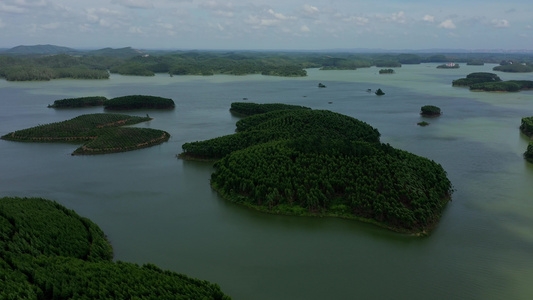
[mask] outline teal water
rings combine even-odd
[[[403,65],[394,75],[379,75],[377,68],[342,71],[309,70],[306,78],[282,78],[257,75],[241,76],[158,76],[145,78],[113,75],[109,81],[58,80],[49,82],[0,82],[0,135],[32,126],[66,120],[81,114],[102,112],[102,108],[56,110],[45,107],[57,99],[96,95],[112,97],[134,94],[146,94],[172,98],[177,103],[174,111],[137,111],[128,113],[143,116],[147,113],[155,120],[135,126],[162,129],[173,135],[168,143],[137,151],[97,156],[70,156],[76,145],[19,143],[0,140],[0,196],[35,196],[55,200],[98,223],[108,236],[115,250],[115,259],[138,263],[152,262],[163,268],[218,283],[224,291],[235,299],[529,299],[533,296],[533,166],[521,158],[529,140],[519,132],[520,118],[533,115],[533,90],[514,93],[482,93],[451,87],[451,81],[473,72],[490,71],[493,66],[464,66],[453,70],[436,69],[436,64]],[[212,164],[175,159],[183,143],[233,133],[237,119],[228,112],[230,104],[244,98],[260,103],[280,102],[331,110],[358,118],[379,129],[383,142],[434,160],[443,165],[456,190],[436,230],[428,238],[413,238],[358,222],[328,218],[302,218],[263,214],[223,201],[208,187]],[[439,106],[444,111],[441,117],[427,120],[430,126],[420,128],[420,107],[428,104]],[[531,74],[497,74],[504,79],[533,79]],[[387,94],[379,98],[367,90],[380,88]],[[318,81],[327,84],[327,89],[317,89]]]

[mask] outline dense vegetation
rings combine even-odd
[[[108,59],[95,57],[76,57],[64,54],[59,55],[38,57],[22,57],[0,56],[0,77],[10,81],[30,81],[58,79],[62,78],[83,79],[108,79],[109,75],[107,68]]]
[[[426,116],[430,116],[430,117],[434,116],[438,116],[441,115],[441,110],[439,107],[431,105],[426,105],[421,107],[421,115]]]
[[[493,73],[481,72],[477,72],[475,73],[471,73],[465,78],[461,78],[453,81],[451,86],[468,86],[470,90],[481,91],[491,91],[514,92],[526,89],[533,89],[533,81],[527,80],[516,80],[502,81],[499,76]]]
[[[521,119],[521,123],[520,128],[523,133],[530,137],[533,137],[533,117],[525,117]]]
[[[479,60],[473,59],[475,60],[471,60],[466,63],[468,65],[481,66],[485,65],[484,64],[483,60]]]
[[[376,90],[375,94],[379,96],[385,95],[385,94],[379,87],[378,90]]]
[[[358,68],[367,68],[372,66],[371,62],[367,60],[361,60],[345,58],[333,57],[329,57],[321,61],[321,70],[355,70]]]
[[[510,82],[500,82],[496,83],[480,83],[471,85],[470,88],[471,90],[480,91],[500,91],[511,92],[515,92],[520,90],[520,85]]]
[[[512,65],[529,67],[533,61],[532,55],[522,54],[460,53],[446,54],[405,54],[321,52],[269,52],[235,51],[227,52],[215,51],[141,51],[131,48],[113,49],[109,48],[92,51],[63,50],[59,47],[54,48],[52,53],[48,47],[37,55],[27,47],[21,52],[15,49],[0,55],[0,77],[10,80],[48,80],[58,78],[96,79],[109,78],[109,72],[125,75],[152,76],[159,72],[173,75],[202,75],[229,74],[233,75],[256,74],[275,76],[306,76],[306,68],[319,68],[323,70],[353,70],[373,66],[383,68],[400,67],[404,64],[413,64],[454,61],[459,62],[496,63],[505,58],[512,57]]]
[[[518,73],[533,72],[533,65],[529,64],[523,64],[518,63],[514,64],[510,64],[502,65],[492,68],[496,71],[509,72]]]
[[[280,110],[301,109],[310,109],[310,108],[302,106],[277,103],[265,104],[247,103],[239,102],[235,102],[231,104],[230,111],[237,114],[245,116],[260,114],[272,111]]]
[[[91,114],[78,116],[70,120],[38,126],[10,133],[1,137],[2,139],[14,141],[33,142],[61,142],[86,143],[74,151],[72,155],[89,154],[101,154],[134,150],[159,144],[168,140],[170,135],[167,132],[160,130],[144,128],[119,128],[121,126],[134,124],[151,120],[149,117],[140,117],[117,114]]]
[[[174,272],[164,271],[152,264],[140,266],[130,263],[112,261],[112,249],[104,234],[99,227],[88,219],[81,217],[74,212],[54,202],[38,198],[6,198],[0,198],[0,299],[231,299],[222,293],[218,285],[185,276]]]
[[[399,61],[391,60],[381,60],[377,59],[379,60],[374,60],[374,64],[376,67],[383,68],[388,68],[401,67],[402,65]]]
[[[396,72],[392,69],[381,69],[379,72],[379,74],[393,74]]]
[[[525,117],[521,119],[521,121],[520,130],[529,137],[532,138],[533,136],[533,116],[531,117]],[[530,141],[527,148],[525,153],[524,154],[524,158],[530,162],[533,163],[533,142]]]
[[[172,99],[160,97],[143,95],[130,95],[128,96],[117,97],[104,102],[104,108],[111,110],[121,110],[144,109],[172,109],[176,106]]]
[[[466,76],[466,78],[462,78],[455,80],[453,80],[452,85],[453,86],[467,86],[469,87],[474,84],[480,83],[491,82],[491,83],[496,82],[500,82],[502,81],[499,76],[493,73],[483,72],[474,72],[476,73],[471,73]]]
[[[219,137],[211,140],[186,143],[182,146],[184,151],[180,156],[188,158],[205,159],[219,159],[234,151],[243,149],[254,145],[282,139],[289,139],[307,135],[322,135],[334,138],[378,142],[380,134],[376,129],[361,121],[339,114],[328,111],[319,111],[307,109],[294,109],[290,110],[277,110],[244,118],[237,122],[236,134]],[[250,103],[251,109],[257,104]]]
[[[524,154],[524,158],[528,161],[532,163],[533,163],[533,141],[530,141],[527,148],[525,153]]]
[[[237,122],[237,133],[205,141],[184,144],[181,157],[221,159],[215,163],[216,171],[212,174],[211,185],[225,198],[263,211],[285,214],[324,216],[335,216],[365,220],[397,231],[419,233],[428,231],[436,224],[445,205],[449,199],[452,186],[440,164],[379,142],[379,132],[367,124],[350,117],[328,111],[303,109],[273,111],[244,118]]]
[[[69,98],[67,99],[55,100],[53,104],[47,107],[56,108],[76,108],[83,107],[98,106],[102,106],[107,99],[106,97],[98,96],[93,96],[89,97]]]

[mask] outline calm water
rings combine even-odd
[[[104,81],[59,80],[48,82],[19,83],[0,81],[0,135],[36,125],[66,120],[81,114],[102,112],[102,108],[56,110],[45,107],[57,99],[96,95],[112,97],[134,94],[146,94],[172,98],[177,103],[174,111],[137,111],[129,113],[142,116],[148,113],[154,120],[136,126],[166,130],[172,135],[170,142],[138,151],[98,156],[69,156],[77,145],[19,143],[0,140],[0,196],[33,196],[52,199],[95,221],[107,234],[115,250],[115,259],[142,264],[150,261],[161,267],[220,284],[224,292],[239,299],[532,299],[533,291],[533,167],[521,158],[529,140],[518,129],[522,117],[533,116],[533,91],[514,93],[477,93],[451,86],[451,81],[476,71],[491,71],[493,66],[466,66],[453,70],[435,69],[435,63],[400,67],[395,75],[379,75],[376,68],[347,71],[310,71],[307,78],[283,78],[259,76],[157,76],[149,78],[114,76]],[[228,112],[230,103],[244,99],[260,103],[280,102],[336,111],[362,120],[379,129],[383,142],[434,160],[444,166],[456,190],[438,227],[429,238],[417,238],[397,234],[366,224],[330,218],[301,218],[263,214],[223,201],[209,187],[212,164],[177,160],[182,143],[233,133],[237,119]],[[426,127],[418,127],[420,107],[428,104],[439,106],[445,113]],[[533,79],[531,74],[499,74],[502,79]],[[380,88],[387,94],[381,98],[365,91]],[[317,89],[318,81],[327,84],[327,89]]]

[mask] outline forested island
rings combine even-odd
[[[106,97],[100,96],[87,96],[89,97],[67,98],[68,99],[55,100],[53,104],[48,106],[50,108],[78,108],[82,107],[101,106],[108,100]]]
[[[446,204],[450,199],[452,187],[442,167],[433,161],[380,143],[380,131],[361,121],[341,114],[323,110],[300,109],[291,105],[284,109],[279,103],[276,110],[263,111],[258,104],[233,103],[232,110],[249,116],[237,121],[235,134],[220,137],[205,141],[185,143],[180,157],[186,159],[216,159],[210,185],[225,199],[262,211],[281,214],[309,216],[331,216],[361,220],[401,232],[425,235],[435,227]]]
[[[148,117],[141,117],[116,114],[99,113],[78,116],[70,120],[38,126],[9,133],[1,137],[1,139],[13,141],[26,142],[56,142],[83,143],[83,145],[75,150],[71,155],[82,155],[103,154],[135,150],[160,144],[168,140],[170,136],[167,132],[161,130],[146,128],[122,127],[122,126],[135,124],[152,120]]]
[[[396,72],[392,69],[381,69],[379,72],[379,74],[393,74]]]
[[[224,294],[218,285],[177,273],[163,270],[152,264],[139,265],[120,261],[113,262],[113,250],[104,233],[96,224],[55,202],[39,198],[27,198],[5,197],[0,199],[0,299],[184,299],[210,299],[227,300],[231,298]]]
[[[528,64],[524,63],[511,63],[504,64],[493,68],[494,71],[508,72],[517,73],[524,73],[533,72],[533,64],[531,63]]]
[[[493,73],[483,72],[477,72],[475,73],[471,73],[466,76],[466,78],[461,78],[453,81],[451,86],[460,86],[469,87],[473,91],[483,91],[506,92],[516,92],[522,90],[529,89],[533,89],[533,81],[529,80],[514,80],[502,81],[500,77]]]
[[[145,109],[172,109],[176,106],[172,99],[154,96],[142,95],[130,95],[128,96],[117,97],[104,102],[103,104],[105,109],[112,110],[122,110]]]
[[[50,45],[32,46],[16,47],[0,53],[0,77],[10,81],[50,80],[63,78],[84,79],[108,79],[113,74],[144,76],[153,76],[160,72],[171,76],[188,75],[198,75],[205,76],[219,74],[239,75],[254,74],[294,77],[306,76],[308,68],[318,68],[322,70],[353,70],[375,66],[382,68],[400,67],[404,64],[439,63],[450,61],[474,64],[493,63],[503,64],[500,71],[526,71],[532,68],[533,56],[528,54],[472,53],[451,53],[445,54],[423,53],[375,53],[329,52],[219,51],[184,51],[140,50],[127,47],[118,49],[105,48],[100,50],[84,51]]]
[[[440,116],[441,114],[441,110],[439,107],[432,105],[426,105],[421,107],[421,112],[419,113],[423,116],[429,117],[433,117]]]
[[[142,95],[130,95],[126,96],[123,96],[110,99],[100,96],[96,96],[73,98],[59,100],[55,100],[53,105],[47,106],[50,108],[76,108],[94,106],[104,106],[105,109],[112,110],[123,110],[146,109],[171,109],[175,108],[175,104],[172,99],[154,96]]]

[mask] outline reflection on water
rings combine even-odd
[[[110,80],[94,81],[61,80],[46,82],[15,83],[0,81],[0,134],[41,124],[66,120],[81,114],[101,112],[101,108],[70,110],[47,109],[47,105],[58,99],[94,95],[113,97],[131,94],[145,94],[171,98],[177,103],[174,111],[135,111],[130,114],[149,115],[155,120],[135,126],[162,129],[172,134],[170,142],[138,151],[98,156],[70,156],[76,144],[35,144],[0,141],[0,191],[3,196],[38,196],[55,200],[98,223],[108,235],[114,247],[116,259],[139,263],[152,262],[164,268],[219,283],[224,291],[236,299],[386,299],[391,298],[432,299],[529,299],[533,294],[533,232],[533,201],[533,167],[521,158],[529,140],[518,132],[521,117],[533,115],[533,93],[475,93],[463,88],[451,88],[451,81],[473,72],[490,71],[492,66],[464,66],[451,70],[436,69],[434,64],[404,65],[393,75],[379,75],[377,67],[353,71],[309,71],[306,78],[285,78],[261,76],[177,76],[133,77],[113,75]],[[236,118],[229,113],[230,104],[244,98],[251,102],[268,103],[279,102],[332,110],[358,118],[379,129],[383,142],[434,160],[443,165],[456,189],[438,227],[429,238],[415,238],[394,233],[366,224],[330,218],[302,218],[262,214],[222,200],[208,187],[213,164],[175,159],[183,143],[234,133]],[[445,112],[441,117],[426,120],[431,124],[423,128],[415,124],[425,119],[419,115],[420,106],[429,104],[438,106]],[[380,88],[387,94],[381,98],[366,91]],[[499,74],[502,79],[519,79],[523,74]],[[327,84],[327,89],[317,89],[318,81]]]

